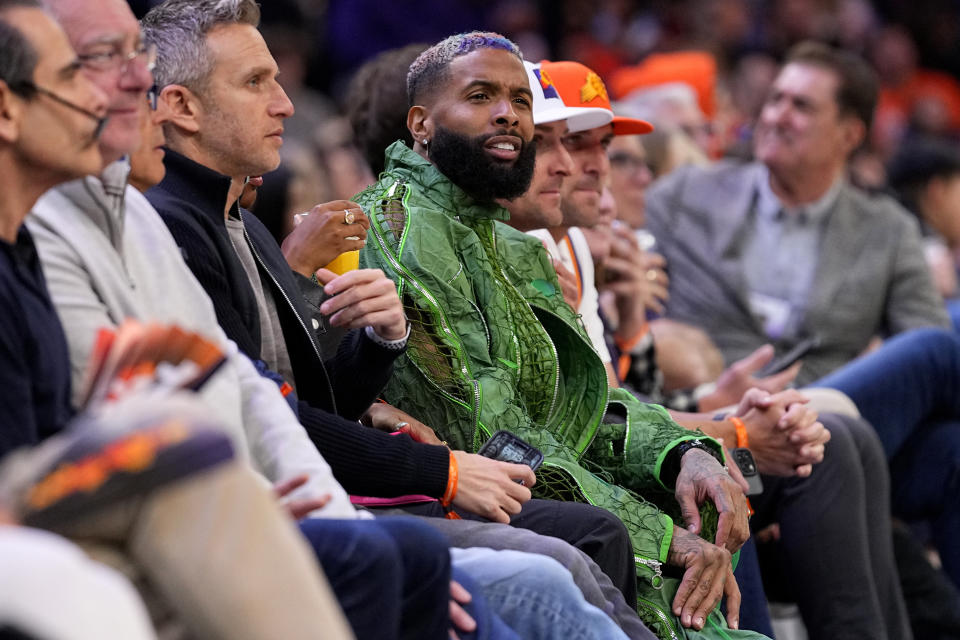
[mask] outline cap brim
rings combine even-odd
[[[613,118],[612,112],[605,109],[570,107],[557,107],[534,113],[534,124],[545,124],[566,119],[569,132],[577,132],[609,124]]]
[[[615,116],[612,121],[615,135],[634,135],[651,133],[654,129],[653,125],[643,120],[619,116]]]

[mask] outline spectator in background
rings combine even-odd
[[[893,156],[901,142],[909,135],[948,135],[960,131],[960,83],[948,74],[920,67],[915,43],[911,35],[901,26],[888,26],[880,31],[871,47],[873,63],[880,79],[881,89],[876,115],[877,125],[874,131],[873,144],[885,159]]]
[[[716,84],[717,80],[717,65],[712,55],[704,52],[686,51],[673,53],[652,54],[634,67],[624,67],[611,74],[611,90],[624,114],[650,121],[657,130],[681,129],[706,155],[717,155],[711,123],[717,112]]]
[[[155,110],[157,97],[155,88],[151,88],[148,92],[146,100],[140,106],[140,144],[130,157],[131,171],[128,182],[142,193],[161,181],[164,175],[163,161],[165,140],[161,123]]]
[[[889,183],[905,207],[919,218],[924,238],[925,254],[938,289],[944,298],[956,298],[958,294],[958,268],[960,264],[960,154],[954,144],[928,138],[907,141],[901,147],[889,166]],[[960,305],[955,302],[948,304],[955,327],[960,326]]]
[[[870,199],[845,183],[846,158],[864,139],[871,121],[876,88],[874,75],[861,60],[821,45],[799,46],[780,73],[763,111],[755,142],[759,162],[740,166],[725,163],[711,168],[678,170],[647,193],[647,221],[672,269],[669,316],[707,328],[728,361],[742,358],[760,344],[774,339],[782,350],[815,332],[822,342],[806,356],[798,380],[805,385],[861,353],[876,332],[895,333],[919,326],[946,326],[947,318],[924,263],[915,224],[893,200],[881,197]],[[856,282],[857,296],[838,299],[835,294],[848,282]],[[870,252],[850,252],[849,247],[871,241]],[[679,235],[677,225],[686,219],[692,226]],[[709,268],[701,256],[714,255]],[[789,257],[783,247],[791,246],[796,257]],[[782,267],[772,272],[770,265],[781,261]],[[776,251],[778,255],[762,257],[764,251]]]
[[[370,167],[373,176],[378,176],[384,169],[384,150],[397,140],[403,140],[406,145],[412,148],[413,142],[406,125],[405,114],[408,107],[406,85],[401,79],[405,77],[410,65],[428,45],[416,43],[397,49],[385,51],[363,65],[351,79],[345,103],[348,118],[352,127],[356,143]],[[396,119],[384,120],[383,114],[396,114]]]

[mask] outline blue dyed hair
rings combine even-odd
[[[410,66],[407,76],[407,94],[409,106],[413,106],[424,92],[433,89],[445,78],[448,67],[454,59],[481,49],[500,49],[510,52],[522,60],[522,53],[515,43],[498,33],[474,31],[450,36],[424,51]]]

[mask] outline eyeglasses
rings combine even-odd
[[[648,166],[646,161],[641,157],[632,154],[621,152],[613,152],[609,154],[609,159],[611,166],[627,171],[634,172]]]
[[[148,103],[150,106],[151,110],[156,111],[158,104],[158,87],[155,83],[147,90],[146,95]]]
[[[127,71],[131,62],[136,59],[140,59],[145,65],[148,71],[152,72],[155,67],[157,58],[157,48],[154,43],[142,44],[132,51],[124,54],[118,47],[112,50],[78,55],[78,59],[86,68],[97,71],[106,72],[119,70],[122,74]]]
[[[91,137],[95,140],[99,138],[107,123],[108,117],[101,117],[94,113],[68,100],[49,90],[39,86],[30,81],[17,82],[18,87],[37,94],[43,95],[68,108],[84,115],[96,121],[96,126]]]

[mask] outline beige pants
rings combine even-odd
[[[353,634],[313,554],[293,522],[253,471],[232,462],[167,486],[143,498],[124,502],[56,531],[78,543],[92,557],[126,573],[139,585],[154,619],[162,622],[171,612],[193,638],[236,640],[353,639]]]

